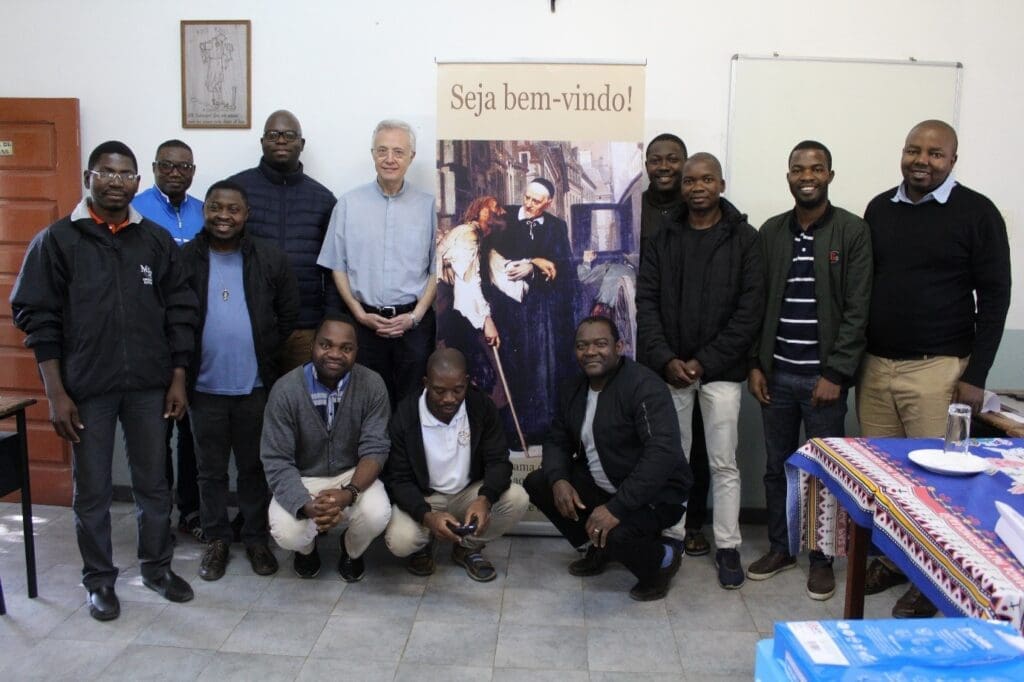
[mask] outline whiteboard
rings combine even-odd
[[[831,202],[861,216],[870,198],[901,182],[900,161],[902,146],[911,127],[924,119],[940,119],[957,126],[962,65],[954,62],[872,61],[818,58],[734,56],[732,62],[726,162],[726,195],[758,228],[767,218],[794,207],[786,179],[789,153],[797,143],[808,138],[819,141],[831,150],[836,175],[829,192]]]

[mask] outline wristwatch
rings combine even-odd
[[[412,320],[413,324],[412,323],[412,328],[414,328],[418,327],[419,321],[413,312],[409,312],[408,314]]]
[[[354,504],[358,498],[361,493],[361,491],[355,484],[351,483],[344,486],[342,490],[346,490],[350,492],[352,496],[352,503]]]

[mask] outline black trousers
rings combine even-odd
[[[652,582],[660,568],[664,553],[661,531],[679,521],[685,508],[679,504],[653,504],[631,511],[619,518],[620,523],[608,535],[606,549],[611,558],[622,563],[643,585]],[[589,541],[585,528],[586,522],[593,509],[606,503],[612,496],[598,488],[585,464],[577,461],[571,470],[569,482],[576,490],[586,508],[580,511],[577,521],[563,517],[555,507],[552,490],[543,471],[538,469],[527,476],[523,484],[533,503],[574,547],[581,547]]]
[[[169,487],[176,492],[176,501],[179,513],[179,520],[183,520],[191,514],[199,511],[199,498],[197,465],[190,420],[187,414],[178,421],[168,420],[166,436],[166,469]],[[177,480],[175,485],[174,451],[172,447],[172,438],[175,427],[178,433],[176,450],[177,468]]]
[[[243,396],[221,396],[195,391],[190,407],[199,474],[200,512],[203,531],[209,540],[220,539],[230,544],[233,539],[233,532],[228,519],[227,502],[229,484],[228,467],[230,454],[234,451],[237,473],[237,493],[239,508],[244,520],[241,536],[245,545],[265,545],[269,542],[268,511],[270,494],[260,458],[260,439],[268,391],[264,388],[255,388],[251,394]]]
[[[428,310],[418,325],[397,338],[382,338],[372,330],[357,323],[358,356],[357,362],[377,372],[384,380],[390,399],[392,410],[408,394],[421,391],[423,385],[422,380],[426,373],[426,363],[435,346],[436,318],[433,310]]]

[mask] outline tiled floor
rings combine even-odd
[[[770,635],[774,620],[833,619],[842,613],[841,593],[824,603],[805,597],[805,565],[764,582],[748,581],[740,591],[724,591],[717,585],[711,556],[685,559],[669,596],[660,602],[635,603],[626,596],[632,577],[618,565],[599,577],[581,579],[570,576],[564,567],[577,555],[564,541],[554,538],[510,537],[491,544],[486,553],[499,569],[499,579],[487,584],[474,583],[440,551],[438,572],[428,579],[414,577],[376,541],[368,552],[366,579],[346,585],[332,569],[337,557],[336,533],[320,546],[325,568],[316,581],[296,579],[287,553],[278,550],[283,569],[274,577],[254,576],[240,547],[234,545],[226,577],[211,584],[196,577],[202,546],[180,537],[173,568],[192,583],[197,598],[188,604],[170,604],[142,586],[135,554],[135,522],[131,505],[118,503],[113,512],[115,559],[123,571],[116,587],[122,602],[122,617],[109,623],[97,623],[88,616],[70,509],[40,506],[34,509],[40,597],[30,601],[26,595],[20,505],[0,503],[0,571],[9,613],[0,618],[0,680],[48,679],[291,680],[493,680],[498,681],[751,680],[755,642]],[[744,565],[765,551],[764,527],[745,527]],[[868,598],[868,616],[886,616],[900,590]],[[846,577],[839,561],[838,580]]]

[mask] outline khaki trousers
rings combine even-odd
[[[342,524],[349,523],[345,536],[346,550],[351,557],[358,558],[363,554],[369,545],[387,526],[391,513],[390,501],[382,483],[378,480],[359,495],[357,501],[343,512]],[[315,547],[317,533],[315,522],[310,519],[298,519],[282,507],[276,499],[272,499],[268,511],[270,534],[282,548],[308,555]],[[350,483],[355,471],[354,467],[337,476],[329,477],[302,477],[301,481],[310,493],[311,499],[324,490],[341,488]]]
[[[949,356],[935,356],[920,360],[892,360],[866,354],[862,366],[856,393],[856,407],[862,434],[867,437],[923,438],[928,437],[942,438],[945,433],[949,405],[957,383],[968,363],[968,359]]]
[[[491,507],[489,524],[483,533],[464,538],[461,544],[467,548],[480,549],[489,542],[509,532],[522,518],[529,506],[529,498],[524,488],[518,484],[513,483]],[[431,532],[395,505],[392,509],[391,520],[386,529],[384,536],[387,547],[396,557],[405,557],[425,547],[430,541]],[[460,492],[453,494],[435,493],[425,498],[435,512],[448,512],[461,521],[464,517],[470,505],[478,496],[482,481],[470,484]]]

